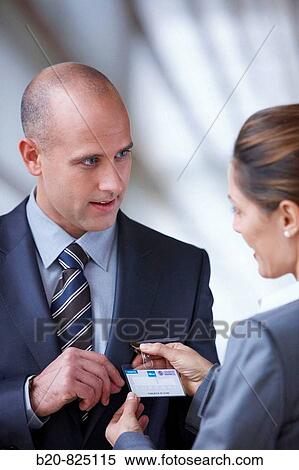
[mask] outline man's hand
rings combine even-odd
[[[73,401],[78,398],[81,400],[79,406],[82,411],[91,409],[99,402],[108,406],[110,395],[119,392],[124,384],[124,382],[116,368],[112,364],[104,355],[90,351],[86,351],[73,347],[69,347],[46,368],[37,376],[33,380],[30,389],[30,400],[32,408],[36,415],[41,417],[49,415],[59,410],[65,405]]]
[[[142,360],[140,354],[135,358],[132,365],[136,368],[151,368],[156,369],[173,367],[181,374],[181,380],[187,394],[193,396],[208,373],[213,364],[211,363],[191,348],[180,343],[170,343],[166,344],[156,343],[144,343],[140,345],[141,352],[150,355],[145,365],[142,364]]]
[[[144,408],[144,404],[140,403],[140,399],[133,393],[129,391],[127,398],[125,402],[119,410],[115,413],[106,429],[105,437],[113,447],[121,434],[125,432],[143,432],[148,424],[149,419],[146,415],[142,415]]]

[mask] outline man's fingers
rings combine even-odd
[[[114,394],[119,392],[125,383],[117,370],[104,355],[96,354],[88,355],[90,359],[86,359],[86,354],[84,355],[85,357],[81,363],[82,367],[86,370],[93,373],[99,377],[103,380],[103,386],[102,397],[101,401],[103,405],[109,404],[110,394]],[[88,351],[92,353],[92,351]]]
[[[110,378],[112,382],[114,382],[117,386],[122,387],[125,383],[120,374],[116,368],[109,360],[105,355],[92,351],[88,351],[80,350],[79,354],[81,358],[88,360],[105,367]]]
[[[119,372],[116,368],[109,360],[105,355],[101,355],[99,359],[100,363],[105,367],[112,382],[116,385],[120,387],[124,387],[125,383]]]
[[[103,386],[102,390],[102,394],[101,401],[104,406],[108,405],[110,397],[111,389],[111,383],[108,375],[106,371],[105,367],[102,367],[102,373],[101,378]]]
[[[97,392],[97,401],[101,401],[103,405],[107,405],[109,403],[110,393],[110,380],[107,372],[105,367],[99,365],[93,364],[89,361],[84,360],[82,363],[83,371],[81,368],[81,372],[79,376],[81,381],[85,383],[85,379],[89,385],[94,386]]]
[[[79,371],[77,374],[77,380],[82,383],[87,385],[93,389],[94,395],[94,404],[98,403],[101,399],[103,394],[104,380],[86,371]]]
[[[122,388],[125,384],[125,382],[116,368],[110,363],[111,364],[107,364],[106,368],[111,381],[113,383],[118,387]]]
[[[95,396],[94,389],[88,385],[84,383],[77,381],[75,387],[75,392],[78,398],[80,398],[79,408],[83,411],[85,411],[93,407],[95,403]]]
[[[112,394],[116,394],[120,392],[121,391],[121,387],[116,386],[115,384],[111,382],[110,386],[111,385],[110,393]]]

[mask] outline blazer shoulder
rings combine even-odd
[[[296,355],[299,362],[299,349],[297,349],[299,325],[299,300],[297,300],[273,309],[263,312],[257,314],[239,322],[234,327],[234,332],[237,332],[237,338],[239,333],[244,334],[247,339],[256,335],[259,338],[265,335],[271,339],[271,345],[281,352],[285,358],[288,354],[288,350],[293,352],[295,346],[297,350]]]
[[[258,322],[265,328],[270,332],[276,336],[283,335],[287,335],[291,337],[293,335],[297,336],[296,332],[298,332],[299,328],[299,299],[294,301],[280,306],[275,308],[255,315],[248,320]]]
[[[16,222],[15,221],[15,219],[17,219],[21,217],[26,217],[26,207],[29,197],[28,195],[24,200],[21,201],[18,205],[8,212],[0,215],[0,224],[3,225]]]
[[[182,254],[186,254],[198,256],[207,255],[206,251],[202,248],[196,246],[182,241],[168,235],[162,233],[130,218],[121,211],[119,219],[119,222],[128,226],[130,230],[134,232],[134,233],[139,239],[152,244],[157,248],[164,252],[178,252]]]
[[[5,214],[0,216],[0,252],[5,253],[11,249],[28,231],[28,226],[26,214],[26,206],[28,199],[28,197],[12,210]]]

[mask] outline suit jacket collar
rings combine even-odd
[[[0,297],[5,309],[15,325],[37,364],[36,373],[40,372],[59,356],[60,350],[56,335],[53,331],[54,326],[40,274],[36,257],[36,249],[26,217],[26,206],[28,199],[28,197],[10,213],[1,218],[0,233]],[[71,416],[77,433],[81,432],[79,411],[76,403],[72,403],[61,410]]]
[[[12,212],[3,217],[0,227],[0,276],[1,296],[8,312],[41,370],[57,357],[59,349],[55,334],[44,334],[44,327],[49,328],[52,322],[36,259],[35,247],[27,221],[26,214],[27,198]]]
[[[116,296],[114,306],[114,326],[111,330],[106,353],[113,363],[118,367],[125,363],[126,358],[129,363],[133,355],[133,351],[129,346],[130,342],[144,336],[144,334],[142,322],[147,319],[149,313],[158,287],[160,266],[158,258],[155,255],[155,248],[152,244],[140,229],[141,226],[120,212],[118,218],[119,233],[118,236],[118,264],[116,290]],[[126,330],[125,326],[127,322],[131,325],[132,332]]]

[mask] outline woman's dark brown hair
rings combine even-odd
[[[254,114],[246,121],[241,129],[235,144],[234,150],[233,163],[235,171],[236,183],[241,191],[250,199],[262,208],[269,211],[275,210],[281,201],[285,199],[293,201],[299,205],[299,105],[293,104],[291,105],[279,106],[262,110]]]

